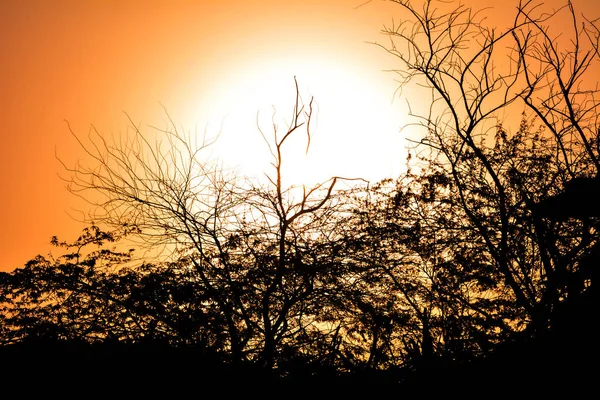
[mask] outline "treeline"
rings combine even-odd
[[[120,252],[113,245],[125,236],[143,234],[137,227],[124,225],[120,231],[106,232],[93,225],[72,243],[52,241],[65,252],[55,259],[39,256],[23,267],[0,275],[2,355],[21,359],[26,349],[34,358],[50,352],[49,362],[78,371],[82,357],[93,365],[118,369],[125,359],[138,372],[152,365],[152,371],[174,372],[180,364],[208,372],[244,370],[243,376],[333,381],[347,377],[397,383],[435,377],[435,382],[450,377],[469,386],[470,376],[456,376],[456,369],[481,365],[481,357],[492,355],[497,372],[485,378],[524,373],[523,366],[552,375],[583,373],[595,341],[591,278],[598,260],[597,221],[591,209],[589,217],[557,218],[555,203],[599,195],[597,179],[578,179],[581,192],[571,199],[573,184],[563,191],[560,182],[565,179],[554,160],[552,143],[524,121],[519,132],[507,138],[499,136],[491,148],[481,147],[504,184],[508,225],[502,226],[498,200],[476,157],[463,157],[462,189],[455,184],[451,174],[432,162],[428,169],[374,185],[331,192],[324,206],[312,211],[311,218],[286,225],[289,217],[278,220],[250,219],[250,211],[235,224],[219,224],[196,217],[193,223],[214,229],[208,239],[194,229],[189,239],[203,240],[171,262],[133,262],[135,251]],[[468,195],[478,206],[468,216],[463,203]],[[504,236],[508,247],[499,255],[495,253]],[[242,192],[243,199],[252,203],[252,193]],[[195,361],[173,362],[192,355]],[[28,362],[22,368],[39,368]],[[296,215],[310,206],[301,205]]]
[[[499,35],[461,5],[446,12],[428,2],[422,10],[397,2],[410,16],[401,28],[386,31],[399,44],[387,49],[402,62],[401,73],[407,81],[424,78],[431,90],[431,105],[422,119],[425,133],[408,155],[403,175],[374,184],[338,177],[309,188],[286,185],[286,153],[290,138],[305,135],[309,147],[313,105],[303,103],[296,83],[296,104],[285,128],[264,139],[274,159],[266,183],[235,177],[205,156],[211,140],[198,141],[173,129],[159,133],[164,140],[156,143],[140,130],[126,140],[108,140],[99,133],[80,143],[92,164],[67,167],[69,189],[77,194],[93,192],[87,198],[96,205],[91,224],[75,242],[52,241],[65,252],[55,258],[38,256],[23,267],[0,275],[0,339],[2,356],[29,369],[37,367],[20,356],[29,353],[36,361],[45,351],[75,374],[83,356],[93,368],[110,364],[122,373],[124,363],[135,361],[128,371],[158,371],[178,377],[191,375],[211,380],[352,383],[389,383],[417,389],[457,391],[503,386],[537,391],[589,387],[596,350],[592,280],[598,259],[599,142],[597,89],[587,89],[581,80],[599,58],[597,25],[573,25],[577,38],[569,51],[560,51],[548,24],[556,14],[538,14],[532,3],[520,4],[514,25]],[[516,108],[522,112],[519,126],[511,130],[497,116]],[[496,68],[494,62],[509,48],[507,69]]]

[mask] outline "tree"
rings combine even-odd
[[[555,310],[570,296],[579,296],[566,289],[568,279],[582,267],[580,261],[595,248],[599,238],[595,219],[557,221],[545,219],[536,204],[558,193],[574,179],[598,174],[598,106],[596,82],[589,80],[599,59],[597,21],[586,19],[581,26],[571,2],[558,11],[547,13],[532,1],[518,2],[513,24],[502,31],[485,25],[485,10],[474,11],[462,5],[425,0],[421,8],[413,2],[397,0],[398,5],[409,17],[383,30],[392,44],[381,46],[402,63],[396,70],[402,87],[413,81],[423,85],[430,95],[430,103],[413,114],[424,133],[413,149],[419,154],[413,168],[420,168],[418,197],[415,201],[414,183],[398,182],[396,204],[412,216],[419,229],[411,249],[425,255],[428,264],[436,265],[437,299],[450,284],[447,294],[466,303],[470,312],[479,313],[472,300],[465,302],[459,286],[452,286],[452,280],[463,286],[470,277],[489,281],[477,291],[505,304],[498,309],[487,307],[483,309],[505,329],[520,331],[526,326],[530,335],[543,336],[557,324]],[[573,28],[570,44],[559,40],[551,25],[566,11]],[[429,204],[434,208],[413,214],[408,207],[416,202],[420,210]],[[522,116],[520,121],[504,121],[501,117],[516,112]],[[444,305],[433,304],[434,314],[446,315]],[[443,254],[430,247],[441,239]],[[518,128],[511,131],[508,125],[517,122]],[[441,207],[443,216],[436,216],[435,209]],[[483,331],[490,336],[492,326]]]
[[[293,136],[306,134],[306,152],[310,145],[313,101],[303,104],[296,81],[296,95],[289,123],[280,131],[274,114],[272,137],[263,136],[271,152],[273,169],[266,184],[230,176],[214,162],[202,157],[213,141],[204,139],[195,147],[194,139],[179,133],[173,124],[172,129],[159,132],[166,139],[154,143],[136,127],[133,136],[110,142],[96,131],[87,145],[75,135],[82,147],[94,164],[89,167],[79,164],[70,169],[69,190],[90,200],[101,197],[92,220],[108,226],[131,226],[136,228],[134,234],[152,249],[163,247],[172,257],[175,267],[189,266],[197,284],[199,306],[219,320],[213,326],[217,337],[220,331],[226,332],[227,342],[222,345],[236,362],[249,358],[261,362],[267,370],[273,369],[279,350],[284,346],[300,349],[301,343],[322,329],[315,327],[315,313],[335,275],[335,238],[331,237],[328,227],[333,223],[333,215],[343,207],[338,201],[336,185],[345,178],[335,177],[309,188],[285,187],[283,181],[284,149]],[[187,273],[181,279],[191,279]]]
[[[134,332],[145,323],[144,318],[126,305],[126,292],[121,291],[113,273],[115,267],[131,259],[131,251],[121,252],[99,247],[118,240],[127,231],[108,233],[93,226],[85,229],[81,236],[73,243],[60,242],[54,237],[52,243],[57,246],[65,247],[69,251],[55,259],[38,256],[29,262],[24,267],[2,275],[2,286],[4,326],[3,344],[17,343],[24,340],[80,340],[92,342],[108,337],[125,338],[138,335]],[[87,252],[88,246],[99,245],[98,250]]]

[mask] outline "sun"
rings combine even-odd
[[[322,54],[316,54],[310,57],[294,58],[284,55],[238,67],[223,73],[224,79],[212,86],[208,109],[201,110],[211,118],[212,129],[222,131],[214,153],[227,165],[234,166],[243,174],[261,179],[273,172],[273,159],[266,141],[273,144],[275,124],[280,136],[285,132],[292,116],[296,93],[294,78],[297,82],[302,102],[306,108],[313,98],[313,114],[310,126],[310,145],[307,152],[308,138],[305,131],[298,131],[283,147],[283,181],[286,186],[311,186],[333,177],[362,178],[373,181],[398,174],[404,165],[405,155],[404,142],[400,133],[401,115],[396,104],[392,102],[393,86],[382,87],[381,80],[370,78],[369,71]],[[370,71],[373,76],[382,71]]]

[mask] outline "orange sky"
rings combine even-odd
[[[193,1],[115,0],[1,0],[0,5],[0,121],[0,172],[1,182],[0,213],[0,270],[13,270],[38,254],[47,254],[51,235],[73,240],[83,227],[68,215],[85,205],[68,193],[58,175],[62,169],[54,153],[67,162],[74,162],[81,153],[63,121],[67,119],[76,133],[85,134],[92,124],[102,133],[117,133],[127,130],[125,112],[142,125],[164,125],[166,118],[160,104],[164,105],[176,123],[185,129],[216,133],[223,123],[223,154],[230,162],[248,165],[246,172],[255,173],[263,167],[259,150],[247,152],[253,142],[262,147],[255,122],[257,110],[269,113],[269,105],[289,104],[293,95],[293,75],[297,75],[302,92],[314,96],[319,106],[318,124],[311,161],[334,160],[330,166],[312,172],[314,180],[325,174],[356,175],[377,179],[399,172],[405,156],[399,131],[405,116],[404,101],[392,100],[395,87],[393,75],[382,71],[396,67],[396,61],[368,41],[383,40],[379,30],[397,14],[398,6],[377,0],[356,8],[366,0],[199,0]],[[574,0],[578,10],[600,16],[599,0]],[[510,0],[511,5],[499,6],[498,14],[515,9]],[[495,5],[496,1],[465,2]],[[545,3],[562,4],[559,0]]]

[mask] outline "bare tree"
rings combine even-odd
[[[109,141],[94,130],[89,144],[75,136],[92,162],[90,167],[79,164],[70,169],[69,187],[72,192],[92,201],[97,208],[92,217],[95,222],[112,226],[135,226],[140,232],[136,235],[151,249],[161,248],[164,255],[172,256],[178,266],[189,264],[203,286],[201,302],[205,308],[217,308],[229,340],[227,346],[234,360],[257,359],[269,370],[274,368],[278,352],[283,345],[297,349],[302,347],[295,344],[310,331],[323,334],[316,324],[317,300],[324,303],[327,286],[335,281],[332,255],[334,238],[329,227],[334,223],[334,214],[341,209],[336,185],[345,178],[334,177],[325,182],[309,187],[284,187],[285,148],[294,136],[305,134],[307,152],[310,146],[313,99],[305,106],[295,81],[296,94],[290,119],[281,131],[274,113],[271,137],[261,131],[272,156],[272,172],[267,174],[266,183],[229,175],[215,161],[205,157],[212,140],[203,140],[195,147],[194,139],[180,133],[171,120],[171,129],[160,131],[160,139],[154,142],[136,126],[132,136]]]
[[[73,132],[91,163],[89,167],[79,162],[74,168],[64,166],[71,176],[67,178],[69,191],[87,200],[95,207],[90,216],[92,222],[111,227],[126,226],[136,227],[139,237],[149,250],[170,256],[172,260],[183,260],[193,268],[211,295],[211,302],[222,311],[224,328],[229,334],[231,351],[234,359],[241,358],[241,328],[235,318],[235,298],[222,290],[222,282],[230,278],[226,261],[223,269],[220,264],[227,260],[226,251],[223,247],[228,231],[227,223],[235,218],[235,209],[241,199],[237,196],[235,181],[226,177],[223,170],[205,155],[212,141],[203,139],[197,146],[194,138],[181,134],[171,120],[171,129],[158,132],[163,136],[155,143],[134,124],[133,135],[114,138],[110,141],[93,128],[89,135],[87,144]]]
[[[599,117],[598,82],[589,78],[598,72],[598,23],[578,15],[572,3],[568,0],[564,7],[552,14],[545,15],[529,2],[520,3],[512,32],[517,52],[515,60],[523,66],[523,74],[526,84],[521,96],[527,106],[542,122],[554,137],[560,151],[561,160],[569,174],[567,178],[574,178],[582,174],[595,175],[600,169],[598,141]],[[567,14],[568,28],[558,30],[552,27],[551,23],[558,14]]]

